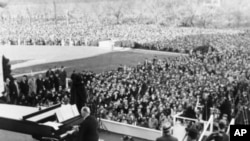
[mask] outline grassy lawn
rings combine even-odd
[[[163,58],[174,57],[178,56],[178,54],[165,53],[152,51],[146,51],[148,52],[142,51],[127,51],[123,52],[113,52],[97,56],[86,58],[81,59],[58,62],[50,63],[38,65],[28,67],[20,68],[13,70],[12,71],[13,74],[18,74],[34,72],[47,70],[49,68],[53,68],[57,65],[59,67],[63,65],[67,68],[66,70],[69,76],[73,70],[79,71],[86,70],[94,71],[95,73],[99,73],[104,71],[116,69],[120,64],[124,64],[132,66],[134,66],[139,63],[137,62],[142,62],[146,59],[144,58],[152,59],[155,55],[159,58]]]

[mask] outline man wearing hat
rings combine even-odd
[[[171,123],[169,122],[165,122],[167,123],[164,123],[162,127],[163,135],[163,136],[156,139],[156,141],[178,141],[178,139],[172,136],[171,133]]]

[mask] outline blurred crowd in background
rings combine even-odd
[[[32,23],[24,22],[21,25],[18,21],[14,22],[6,22],[1,25],[0,30],[0,45],[32,45],[69,46],[98,46],[99,41],[112,40],[115,42],[115,46],[123,47],[138,48],[154,50],[189,53],[193,48],[204,45],[210,45],[215,46],[218,48],[223,48],[234,45],[234,46],[249,45],[249,33],[244,30],[203,29],[199,28],[174,28],[151,24],[116,24],[104,25],[95,23],[90,21],[87,22],[75,21],[68,24],[65,19],[56,23],[55,25],[54,21],[33,21]]]

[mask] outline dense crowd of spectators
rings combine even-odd
[[[180,52],[187,52],[195,47],[202,45],[207,42],[211,43],[215,46],[222,46],[222,47],[240,42],[241,43],[249,43],[249,36],[244,35],[244,31],[238,30],[203,29],[197,28],[173,28],[150,24],[128,24],[106,25],[101,25],[90,21],[86,22],[82,22],[76,21],[69,24],[65,21],[58,21],[56,25],[54,21],[42,21],[25,22],[21,23],[17,21],[2,23],[0,30],[0,45],[56,45],[63,46],[67,45],[76,46],[82,46],[86,45],[91,46],[98,46],[98,42],[101,40],[106,40],[111,39],[117,41],[115,45],[125,47],[134,47],[146,49]]]
[[[153,60],[145,59],[144,63],[139,63],[134,67],[123,65],[119,66],[117,70],[113,70],[96,74],[92,72],[81,72],[83,84],[85,85],[88,96],[88,104],[92,104],[97,105],[96,112],[99,117],[124,123],[136,125],[155,129],[159,129],[164,122],[172,122],[173,116],[178,113],[182,113],[182,116],[199,119],[208,120],[210,114],[217,114],[219,119],[224,118],[229,122],[232,116],[237,116],[239,111],[249,106],[249,93],[250,89],[249,84],[250,75],[249,66],[250,61],[249,54],[245,48],[239,48],[233,49],[229,49],[222,52],[214,52],[210,51],[206,54],[202,54],[198,52],[191,53],[189,56],[182,56],[174,58],[159,59],[156,55]],[[20,81],[7,79],[5,96],[10,96],[7,99],[10,103],[33,106],[47,106],[58,103],[69,103],[71,95],[65,87],[66,83],[66,73],[63,67],[60,69],[48,70],[43,78],[41,74],[37,79],[31,77],[23,76]],[[244,119],[242,124],[250,118],[247,115]],[[72,77],[79,73],[73,72]],[[211,108],[216,109],[211,111]]]
[[[128,43],[132,46],[145,49],[150,49],[172,51],[183,51],[190,54],[187,56],[181,56],[173,59],[167,58],[162,60],[156,57],[152,60],[147,59],[143,62],[133,67],[124,65],[119,66],[117,70],[113,70],[97,74],[90,72],[81,72],[82,78],[88,94],[88,102],[97,105],[96,112],[100,117],[111,120],[156,129],[160,129],[161,125],[167,121],[172,122],[174,114],[180,113],[187,117],[208,120],[210,114],[216,112],[220,118],[226,117],[228,123],[233,116],[245,117],[238,122],[243,124],[250,119],[248,116],[244,116],[237,111],[248,110],[249,106],[249,95],[250,89],[249,85],[250,73],[248,64],[250,63],[249,52],[242,46],[249,46],[250,40],[248,32],[242,32],[231,30],[224,30],[173,28],[160,27],[155,25],[142,25],[138,24],[132,25],[127,24],[106,26],[93,24],[73,23],[67,26],[65,22],[56,23],[48,21],[43,23],[24,23],[20,25],[16,23],[6,23],[0,26],[0,44],[19,45],[74,45],[76,46],[98,44],[98,40],[112,39],[120,41],[133,41],[139,44]],[[37,78],[24,76],[19,80],[7,78],[4,96],[8,103],[31,106],[49,106],[58,103],[69,103],[71,96],[69,91],[65,88],[66,84],[66,72],[63,67],[59,69],[48,70],[44,76],[41,75]],[[219,50],[217,53],[210,50],[205,54],[197,52],[190,52],[194,47],[208,44]],[[216,109],[211,112],[211,108]]]
[[[141,126],[158,129],[163,122],[171,120],[171,116],[179,112],[183,112],[183,116],[194,118],[198,118],[199,113],[202,113],[202,119],[207,120],[210,114],[215,111],[209,111],[212,107],[219,111],[219,118],[226,117],[229,122],[231,118],[239,108],[232,110],[234,106],[236,107],[244,105],[245,107],[249,107],[248,103],[249,95],[249,88],[248,84],[249,80],[249,60],[248,53],[241,49],[237,49],[222,53],[214,52],[208,53],[207,55],[195,54],[191,55],[188,57],[179,57],[173,60],[161,60],[156,58],[152,61],[146,60],[143,64],[139,64],[135,67],[120,67],[117,71],[112,71],[97,75],[92,82],[88,82],[87,86],[90,90],[91,95],[95,95],[100,106],[100,112],[102,117],[108,119]],[[203,110],[196,109],[197,105],[197,99],[201,99],[199,101],[200,105],[203,105]]]

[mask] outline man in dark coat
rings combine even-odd
[[[82,107],[81,112],[81,114],[84,120],[83,121],[80,125],[78,134],[77,139],[77,141],[98,141],[99,139],[99,135],[97,129],[98,131],[98,123],[95,117],[91,116],[90,113],[90,109],[87,107]]]
[[[44,83],[43,83],[45,90],[51,90],[52,89],[51,84],[49,77],[45,77]]]
[[[187,108],[186,109],[183,114],[184,117],[195,119],[197,118],[196,115],[194,108],[195,107],[191,104],[188,104]]]
[[[54,78],[54,87],[57,92],[59,91],[60,81],[59,74],[56,74]]]
[[[60,82],[60,87],[61,85],[64,90],[66,88],[66,84],[67,72],[66,73],[65,69],[63,65],[61,68],[60,74],[59,72],[59,76],[60,80],[59,78]]]
[[[228,98],[224,98],[224,99],[221,106],[219,107],[221,114],[220,115],[220,119],[222,119],[222,117],[225,113],[227,116],[227,120],[230,121],[231,119],[231,110],[232,106],[230,100]]]
[[[81,107],[82,107],[86,104],[87,98],[87,92],[85,88],[85,86],[83,80],[81,76],[81,74],[76,74],[74,77],[74,79],[72,83],[73,84],[71,88],[71,98],[70,103],[72,104],[76,104],[79,111],[80,111]]]
[[[210,108],[214,106],[213,105],[212,96],[207,94],[205,94],[202,101],[200,102],[204,105],[202,115],[202,119],[206,121],[209,120],[210,116]]]
[[[178,139],[177,138],[172,136],[171,133],[171,129],[170,131],[171,127],[171,123],[168,122],[164,124],[162,128],[163,134],[163,136],[156,139],[156,141],[178,141]]]
[[[21,82],[19,82],[20,93],[22,97],[23,94],[26,98],[28,96],[29,88],[27,77],[25,74],[22,78]]]
[[[52,74],[54,77],[54,73],[50,67],[48,71],[47,71],[45,76],[48,77],[50,77]]]
[[[9,84],[9,92],[10,100],[11,104],[16,104],[18,99],[18,86],[17,86],[15,81],[17,80],[15,79],[13,80],[11,80]]]

